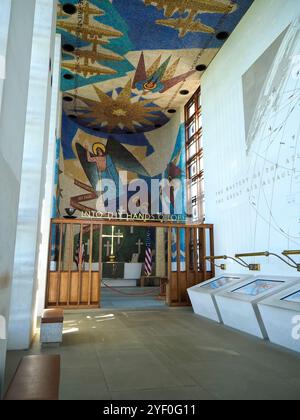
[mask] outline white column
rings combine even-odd
[[[24,0],[15,0],[11,2],[7,0],[2,0],[0,14],[1,53],[5,55],[6,79],[0,81],[0,100],[2,98],[0,109],[0,197],[1,208],[0,229],[1,240],[0,245],[0,315],[7,319],[9,314],[9,304],[12,281],[15,243],[22,162],[29,79],[35,7],[35,0],[28,0],[25,5]],[[6,350],[6,339],[1,341],[0,356],[1,362],[0,371],[0,388],[3,381]]]
[[[10,307],[8,331],[8,349],[24,349],[29,347],[34,329],[36,294],[37,260],[40,221],[43,195],[41,193],[45,187],[45,174],[49,133],[51,102],[51,72],[49,68],[49,59],[53,60],[55,33],[56,11],[56,0],[36,0],[32,45],[29,86],[28,92],[24,142],[19,201],[17,220],[17,230]],[[25,10],[27,6],[27,2],[22,1]]]
[[[11,0],[1,0],[0,27],[0,111],[1,113],[2,95],[4,82],[6,74],[6,62],[7,42],[9,27],[10,16],[11,8]]]
[[[51,110],[48,149],[48,154],[46,170],[46,178],[43,199],[40,234],[40,242],[38,262],[38,295],[37,313],[39,317],[44,309],[47,274],[48,250],[50,231],[50,221],[52,214],[54,187],[54,178],[56,155],[56,147],[57,141],[60,141],[60,133],[58,132],[59,122],[61,116],[59,103],[61,99],[60,90],[60,80],[61,48],[61,35],[56,34],[53,70],[53,82],[52,87]]]
[[[2,0],[1,4],[0,23],[0,114],[1,116],[1,111],[3,88],[6,75],[6,64],[7,44],[9,28],[11,8],[11,0]],[[5,370],[6,348],[7,343],[6,340],[6,324],[4,314],[6,314],[8,309],[7,307],[6,300],[8,289],[6,281],[6,275],[2,277],[4,273],[0,267],[0,399],[3,388]],[[2,155],[2,147],[0,150],[0,155]],[[0,199],[2,203],[2,195],[0,195]],[[0,158],[0,164],[1,162],[1,156]]]

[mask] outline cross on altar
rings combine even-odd
[[[111,244],[109,240],[108,240],[104,246],[104,247],[106,250],[106,257],[109,257],[111,249]]]
[[[121,238],[123,238],[123,235],[121,231],[119,229],[116,233],[117,237],[116,235],[118,245],[120,245],[121,242]]]
[[[124,236],[119,229],[115,235],[115,226],[112,226],[112,231],[111,235],[102,235],[104,239],[105,238],[109,238],[112,240],[111,245],[109,241],[107,241],[106,248],[108,252],[107,244],[109,243],[111,248],[110,253],[106,256],[114,256],[114,240],[117,239],[118,239],[118,246],[120,243],[120,239],[124,237]]]
[[[144,244],[141,240],[140,238],[136,244],[138,247],[138,253],[141,254],[141,248],[143,244],[144,246]]]

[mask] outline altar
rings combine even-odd
[[[142,274],[142,269],[143,263],[133,263],[111,262],[107,262],[102,264],[102,274],[103,280],[106,284],[121,287],[119,286],[130,287],[137,287],[137,281],[139,281]],[[97,269],[98,264],[95,264],[95,269]]]
[[[129,233],[121,229],[116,230],[115,226],[111,226],[105,235],[102,232],[102,239],[105,239],[105,244],[103,244],[103,248],[105,259],[101,264],[102,273],[102,286],[132,287],[136,287],[141,276],[143,263],[139,262],[142,255],[144,242],[140,239],[141,231],[136,238],[133,235],[133,229],[131,228]],[[129,247],[134,253],[130,255],[130,262],[125,262],[128,256],[124,248],[128,250]],[[92,263],[92,270],[96,272],[99,268],[99,262],[95,263]],[[130,242],[124,242],[124,239],[129,236],[133,236],[134,240]]]

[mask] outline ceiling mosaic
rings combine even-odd
[[[189,98],[198,87],[201,76],[235,27],[253,2],[252,0],[110,0],[60,0],[58,7],[57,31],[62,35],[62,84],[64,111],[67,116],[82,126],[100,132],[120,134],[127,134],[151,131],[167,123],[171,117]]]

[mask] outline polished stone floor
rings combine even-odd
[[[171,309],[131,310],[109,311],[100,310],[87,313],[70,313],[65,316],[63,344],[58,348],[49,347],[41,351],[45,353],[60,353],[62,365],[60,395],[61,399],[83,400],[88,399],[132,400],[149,399],[169,400],[266,399],[270,400],[291,399],[300,399],[300,356],[267,343],[195,316],[190,308]],[[41,353],[37,335],[30,352],[8,352],[6,384],[10,379],[22,355]]]

